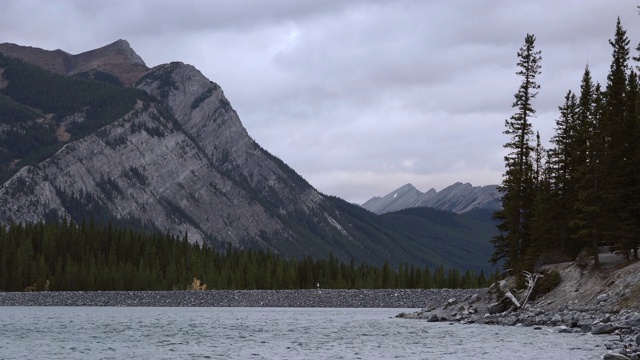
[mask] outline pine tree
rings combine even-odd
[[[532,131],[531,119],[535,116],[535,110],[531,104],[537,95],[537,91],[540,87],[536,81],[536,76],[540,74],[541,52],[535,50],[535,35],[527,34],[525,38],[525,43],[517,53],[519,60],[517,64],[519,70],[515,73],[522,78],[520,87],[515,95],[515,100],[512,106],[517,111],[505,123],[506,130],[503,132],[511,138],[504,146],[509,152],[505,157],[505,165],[506,169],[500,188],[503,208],[494,214],[494,219],[498,221],[498,233],[491,241],[494,245],[494,253],[491,258],[491,262],[495,264],[504,259],[504,268],[519,268],[523,266],[523,255],[530,244],[531,238],[531,231],[530,227],[534,209],[534,173],[532,157],[533,147],[531,143]]]

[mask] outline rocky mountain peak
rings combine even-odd
[[[93,77],[96,72],[106,73],[115,76],[124,86],[129,86],[135,83],[148,69],[141,57],[134,51],[126,40],[121,39],[103,47],[75,55],[70,54],[61,50],[55,50],[51,51],[33,47],[22,46],[10,43],[0,44],[0,53],[22,60],[57,74],[69,76],[85,73]]]
[[[50,51],[35,47],[23,46],[12,43],[2,43],[0,46],[0,53],[12,57],[17,58],[54,73],[63,75],[67,75],[67,69],[65,63],[68,58],[73,56],[59,49],[58,50]]]
[[[395,211],[409,207],[415,207],[418,200],[425,196],[423,193],[416,189],[413,185],[409,183],[401,187],[381,198],[377,197],[371,199],[363,204],[362,207],[375,213],[380,214]]]

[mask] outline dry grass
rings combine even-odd
[[[193,280],[189,287],[188,286],[188,290],[197,291],[201,291],[206,290],[207,285],[205,284],[201,284],[201,282],[199,279],[195,278],[193,278]]]

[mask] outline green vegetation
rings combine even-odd
[[[629,64],[630,51],[628,38],[618,19],[613,40],[608,41],[612,47],[612,60],[604,91],[599,83],[594,83],[588,66],[584,71],[579,94],[568,91],[560,108],[551,149],[545,150],[538,139],[533,145],[531,121],[535,112],[531,103],[537,93],[535,77],[539,72],[540,53],[534,50],[535,37],[527,35],[524,46],[518,54],[519,75],[523,78],[514,103],[517,112],[507,121],[505,133],[512,138],[505,146],[511,152],[505,157],[506,171],[501,188],[504,209],[495,213],[499,232],[492,240],[495,247],[492,259],[494,263],[503,261],[504,267],[513,269],[517,275],[522,270],[535,270],[544,263],[572,260],[585,249],[594,259],[598,265],[598,247],[607,246],[620,250],[629,260],[637,259],[640,242],[640,103],[640,86],[637,73]],[[640,62],[640,55],[633,59]]]
[[[79,227],[65,220],[61,223],[15,224],[9,227],[0,226],[0,289],[6,291],[41,290],[81,290],[85,291],[128,290],[182,290],[193,287],[195,283],[203,289],[206,283],[206,289],[302,289],[315,288],[319,283],[322,288],[457,288],[484,287],[494,279],[487,279],[482,271],[479,276],[469,271],[463,274],[454,269],[446,272],[441,265],[433,271],[404,264],[393,269],[387,262],[381,267],[341,262],[331,253],[327,259],[315,260],[309,257],[298,260],[284,258],[269,252],[228,247],[225,251],[189,243],[186,235],[181,238],[166,234],[139,232],[84,222]]]
[[[561,277],[559,272],[554,269],[543,274],[543,276],[539,278],[533,291],[531,295],[533,299],[535,299],[543,295],[548,293],[555,288],[561,283]]]
[[[66,132],[71,135],[71,140],[77,140],[122,117],[133,109],[138,100],[151,101],[150,97],[143,91],[116,85],[106,74],[100,75],[93,79],[86,76],[70,77],[54,74],[17,59],[0,55],[0,67],[4,69],[3,77],[7,82],[7,86],[0,90],[0,124],[10,125],[9,130],[0,133],[0,184],[24,166],[35,164],[49,157],[63,146],[63,141],[58,140],[56,132],[65,117],[77,114],[79,121],[70,121],[64,124]],[[20,161],[12,165],[15,159]]]
[[[26,106],[19,103],[4,95],[0,95],[0,123],[11,125],[23,124],[23,123],[34,120],[41,116],[40,114]]]
[[[498,233],[492,240],[495,250],[491,260],[494,264],[503,259],[505,268],[511,268],[523,261],[524,251],[531,243],[531,234],[530,225],[533,213],[535,186],[534,162],[532,155],[534,151],[531,141],[532,136],[531,121],[535,113],[532,103],[540,86],[536,83],[535,78],[540,72],[541,52],[535,50],[535,36],[527,34],[524,45],[520,49],[518,53],[518,75],[522,77],[521,83],[512,106],[517,110],[510,119],[505,121],[506,129],[503,133],[511,138],[504,146],[509,152],[505,157],[505,165],[506,169],[503,182],[499,189],[503,193],[502,202],[503,208],[494,214],[494,218],[498,221]]]
[[[142,91],[131,88],[126,88],[107,82],[80,77],[68,77],[54,74],[19,60],[0,55],[0,66],[5,68],[3,75],[8,82],[7,87],[1,93],[22,104],[37,109],[47,114],[55,114],[58,119],[80,112],[86,113],[86,121],[74,125],[68,131],[77,136],[85,135],[94,131],[131,111],[138,99],[149,99],[148,95]]]

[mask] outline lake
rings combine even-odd
[[[464,359],[601,359],[606,351],[603,345],[605,338],[586,334],[559,334],[548,327],[538,331],[532,328],[440,323],[394,318],[398,313],[412,309],[387,309],[371,308],[347,309],[325,308],[183,308],[115,307],[0,307],[0,359]]]

